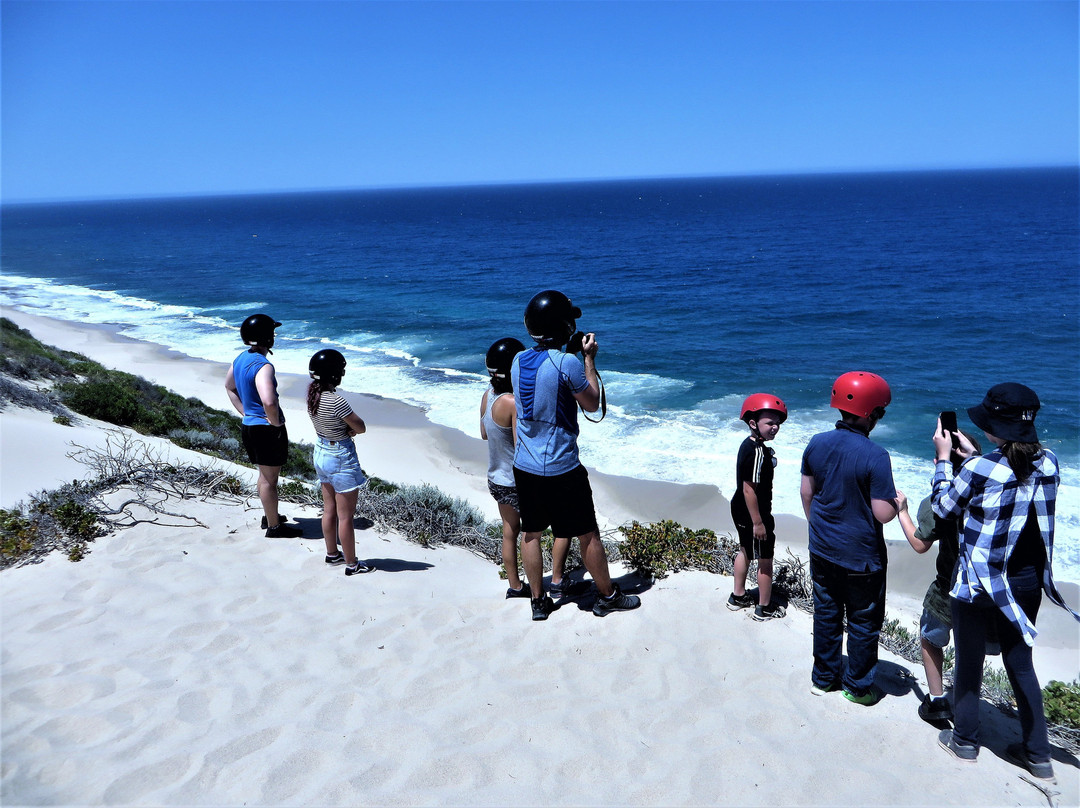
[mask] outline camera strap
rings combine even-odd
[[[584,418],[593,423],[599,423],[606,415],[606,391],[599,371],[596,371],[597,378],[600,389],[600,404],[601,416],[595,419],[591,418],[588,413],[579,403],[579,407]]]

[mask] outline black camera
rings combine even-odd
[[[566,346],[566,353],[580,353],[583,349],[583,341],[586,336],[584,332],[578,331],[572,334],[569,339]]]

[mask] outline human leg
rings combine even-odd
[[[280,466],[270,466],[258,465],[257,491],[267,522],[268,529],[279,525],[277,487],[280,471]]]
[[[953,673],[953,701],[954,723],[953,736],[956,742],[978,748],[979,704],[985,652],[987,618],[992,605],[988,607],[953,599],[952,603],[955,658]]]
[[[1051,757],[1041,688],[1032,661],[1032,647],[1026,644],[1021,633],[999,610],[995,610],[994,617],[997,627],[1003,663],[1015,696],[1025,750],[1029,759],[1036,763],[1050,762]],[[1021,575],[1009,575],[1009,582],[1015,599],[1031,622],[1035,623],[1041,601],[1041,590],[1035,570],[1024,571]]]
[[[844,593],[844,579],[838,572],[839,568],[834,564],[811,553],[810,562],[814,604],[813,627],[813,648],[814,662],[812,672],[812,684],[823,690],[834,689],[842,679],[842,656]]]
[[[338,551],[338,542],[337,519],[335,492],[333,486],[327,482],[320,485],[323,503],[323,509],[321,519],[321,524],[327,557],[335,556]]]
[[[540,539],[542,532],[524,532],[521,545],[521,558],[533,600],[541,599],[544,595],[543,582],[543,557]]]
[[[578,537],[580,544],[583,562],[602,597],[611,597],[614,591],[611,581],[606,553],[600,539],[599,532],[594,530]]]
[[[758,572],[757,576],[759,593],[758,602],[762,607],[770,606],[771,600],[771,594],[773,574],[773,558],[758,558]]]
[[[569,552],[571,539],[568,537],[555,537],[553,542],[552,555],[552,585],[562,584],[565,573],[565,565]]]
[[[340,543],[347,565],[354,566],[356,561],[354,520],[359,489],[335,494],[335,506],[337,523],[336,528],[337,538]]]
[[[878,657],[879,636],[884,619],[886,579],[885,569],[874,572],[862,573],[847,572],[846,601],[845,607],[848,622],[847,633],[848,664],[843,680],[846,690],[855,696],[862,696],[869,692],[874,679]]]
[[[502,557],[509,587],[516,590],[522,588],[523,583],[519,574],[518,563],[518,539],[520,532],[520,515],[517,509],[508,504],[500,503],[498,507],[502,523]]]
[[[921,655],[929,693],[932,697],[939,698],[944,697],[943,672],[944,654],[943,649],[934,646],[925,638],[921,638],[920,643]]]
[[[749,568],[749,560],[744,549],[741,546],[735,557],[733,564],[733,595],[737,598],[745,596],[745,588],[746,580]]]

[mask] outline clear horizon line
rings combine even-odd
[[[242,190],[163,192],[150,192],[127,195],[107,194],[90,196],[26,197],[7,200],[0,188],[0,205],[60,204],[67,203],[199,199],[330,193],[343,193],[406,190],[431,190],[559,185],[575,185],[645,181],[768,178],[811,176],[824,176],[949,173],[1002,171],[1051,170],[1080,170],[1079,161],[1075,163],[1034,163],[1030,164],[935,167],[820,169],[693,174],[666,174],[627,176],[446,182],[429,182]]]

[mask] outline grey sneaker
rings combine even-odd
[[[956,759],[962,762],[973,763],[977,762],[978,751],[978,747],[966,744],[956,743],[952,730],[944,730],[939,733],[938,740],[939,746],[945,750]]]
[[[752,616],[754,620],[761,622],[785,617],[786,611],[783,607],[776,604],[770,604],[765,606],[757,605]]]
[[[1022,743],[1007,745],[1006,756],[1010,761],[1025,769],[1036,778],[1051,784],[1057,784],[1051,761],[1035,762],[1030,759]]]
[[[726,605],[729,610],[736,611],[743,609],[756,607],[757,602],[753,597],[748,594],[738,595],[732,593],[727,601]]]
[[[593,607],[593,614],[601,617],[616,611],[626,611],[635,609],[640,606],[640,599],[636,596],[623,594],[616,584],[614,590],[611,596],[607,598],[603,597],[598,597]]]
[[[548,589],[550,594],[554,600],[558,600],[562,598],[569,582],[565,578],[557,583],[551,580]]]

